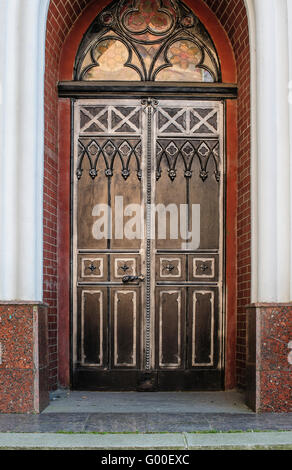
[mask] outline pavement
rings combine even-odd
[[[163,434],[108,434],[104,435],[88,434],[68,434],[70,435],[44,433],[42,434],[18,434],[0,433],[0,450],[7,450],[116,450],[189,450],[292,450],[292,432],[285,432],[281,433],[277,432],[265,433],[231,433],[201,434],[181,433],[175,434],[171,433]]]
[[[108,449],[140,450],[145,449],[169,450],[174,449],[186,450],[213,449],[292,449],[292,413],[274,413],[256,414],[246,407],[242,393],[236,391],[228,392],[162,392],[158,393],[94,392],[81,392],[59,390],[51,394],[50,404],[40,415],[8,414],[0,414],[0,450],[13,449],[55,449],[80,450],[93,449],[97,450]]]

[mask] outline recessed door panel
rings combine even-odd
[[[135,289],[128,287],[117,289],[111,289],[112,313],[112,321],[113,329],[112,342],[113,360],[112,367],[115,368],[134,368],[136,369],[140,367],[139,358],[140,318],[140,306],[139,289]]]
[[[103,368],[107,361],[107,349],[106,318],[107,292],[103,287],[93,287],[89,286],[83,289],[78,288],[77,294],[78,300],[78,311],[80,312],[78,318],[78,360],[84,367],[92,367]]]
[[[156,365],[157,369],[165,369],[169,370],[176,369],[185,369],[185,356],[184,352],[185,344],[185,313],[186,309],[185,302],[185,289],[180,287],[166,287],[164,288],[158,288],[156,292],[156,332],[157,354],[156,352],[157,361]]]

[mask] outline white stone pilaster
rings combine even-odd
[[[257,109],[253,111],[256,120],[257,146],[252,156],[253,162],[252,168],[256,168],[256,176],[253,180],[253,196],[256,200],[256,209],[257,219],[253,224],[253,239],[256,246],[253,253],[257,256],[257,263],[253,263],[253,269],[257,269],[257,273],[253,273],[253,282],[258,283],[252,291],[257,294],[252,300],[256,302],[287,302],[291,301],[290,290],[291,243],[290,238],[291,209],[290,198],[290,154],[289,111],[287,95],[288,71],[288,39],[287,0],[254,0],[256,37],[256,72],[256,99],[254,103]]]
[[[292,159],[292,4],[291,0],[287,0],[287,8],[288,16],[287,14],[288,22],[288,43],[289,65],[289,76],[288,91],[289,113],[289,125],[290,147],[290,212],[292,213],[292,164],[291,165]],[[290,279],[289,278],[290,284],[290,301],[292,298],[292,214],[290,216],[290,264],[291,268]]]
[[[46,17],[49,0],[0,0],[0,23],[3,27],[0,46],[1,52],[0,82],[2,87],[2,102],[0,110],[1,139],[0,146],[1,169],[0,176],[0,300],[23,300],[42,301],[42,251],[43,177],[43,120],[44,111],[43,100],[44,78],[45,38]]]
[[[2,89],[2,101],[0,105],[0,155],[1,161],[0,184],[0,300],[42,300],[42,214],[43,200],[42,193],[43,171],[43,88],[46,16],[49,0],[0,0],[0,85]],[[291,186],[292,112],[287,100],[287,85],[292,79],[292,11],[291,0],[246,0],[253,40],[252,47],[252,188],[253,243],[252,254],[253,302],[288,302],[292,300],[292,282],[291,215],[292,199]]]
[[[250,176],[251,180],[251,247],[251,274],[252,278],[251,287],[251,301],[256,303],[258,296],[258,245],[257,240],[258,226],[257,187],[258,172],[257,159],[257,79],[256,68],[257,70],[256,41],[256,28],[255,15],[254,0],[244,0],[248,18],[249,30],[250,58],[250,65],[251,69],[250,84],[251,114],[251,125],[250,127],[251,143]]]

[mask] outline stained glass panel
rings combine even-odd
[[[130,81],[156,81],[213,82],[220,81],[220,65],[214,45],[208,33],[202,24],[186,5],[176,0],[120,0],[113,3],[97,17],[89,29],[80,46],[75,65],[75,80]]]
[[[105,39],[96,46],[92,51],[92,53],[94,60],[98,65],[94,65],[90,64],[88,69],[84,76],[84,80],[95,80],[110,81],[115,80],[118,75],[122,74],[124,80],[139,80],[139,74],[133,69],[125,67],[129,57],[129,52],[126,46],[121,42],[114,39]]]
[[[173,17],[171,15],[171,10],[168,6],[168,10],[159,11],[159,6],[156,0],[142,0],[139,2],[137,2],[137,6],[134,10],[130,9],[125,15],[124,26],[130,31],[134,33],[142,33],[147,31],[151,33],[160,35],[164,34],[169,30],[172,25],[173,21]]]

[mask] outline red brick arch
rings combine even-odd
[[[69,227],[70,213],[70,108],[68,100],[58,100],[56,85],[59,79],[66,80],[72,79],[73,65],[77,49],[84,33],[97,14],[109,2],[105,0],[51,0],[47,20],[45,86],[45,164],[44,187],[44,301],[49,304],[49,334],[50,386],[55,389],[58,384],[68,386],[70,349],[69,344],[69,281],[70,231]],[[236,356],[237,383],[244,386],[245,358],[245,305],[250,302],[250,169],[250,62],[248,20],[243,0],[185,0],[205,25],[214,40],[222,66],[223,82],[238,82],[239,94],[237,102],[229,103],[227,113],[231,126],[227,126],[228,156],[228,173],[231,179],[227,189],[232,197],[227,198],[227,227],[232,243],[229,247],[231,260],[227,268],[227,277],[232,285],[228,293],[229,322],[227,328],[229,338],[227,342],[227,369],[226,384],[228,388],[235,386],[235,354]],[[237,285],[235,281],[237,268]]]

